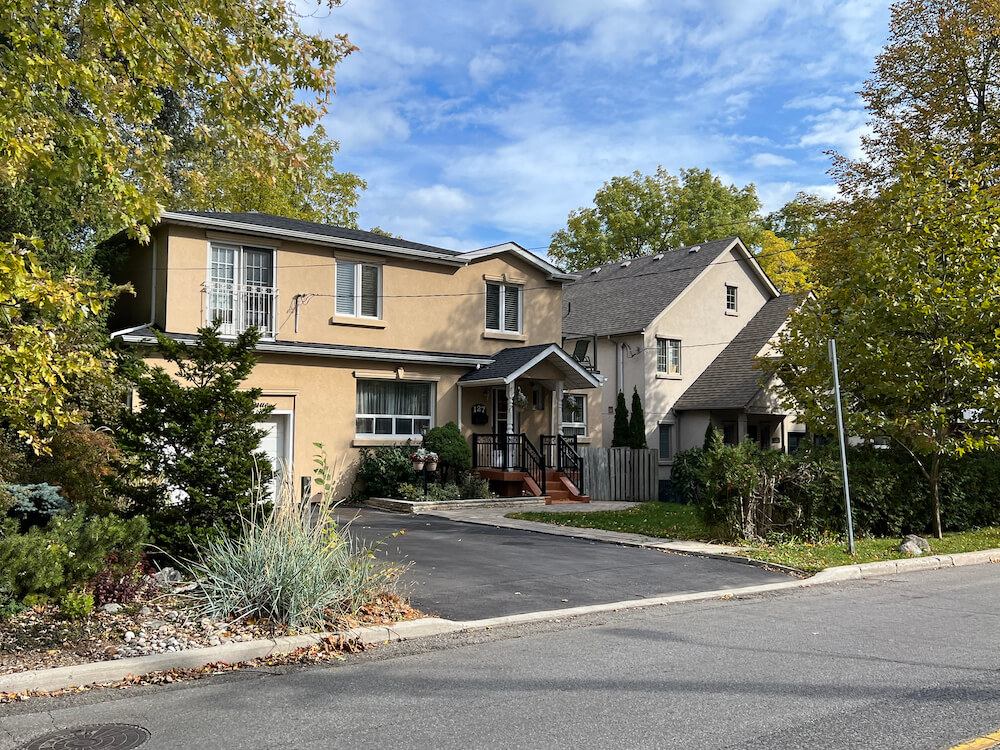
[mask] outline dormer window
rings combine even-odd
[[[515,334],[520,334],[522,330],[522,287],[512,284],[493,282],[486,282],[485,330],[489,332]]]
[[[338,260],[336,264],[336,315],[342,316],[381,319],[381,267],[376,264],[344,261]]]

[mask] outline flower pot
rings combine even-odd
[[[427,461],[425,465],[426,470],[432,472],[436,470],[438,462],[436,461]]]
[[[418,461],[414,460],[412,464],[413,471],[418,472],[423,471],[425,464],[426,463],[422,461]]]

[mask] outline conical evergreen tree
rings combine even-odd
[[[612,442],[612,447],[630,447],[631,443],[629,416],[624,394],[623,392],[619,391],[617,397],[617,401],[615,409]]]
[[[633,449],[648,449],[644,413],[640,397],[637,391],[637,387],[634,387],[632,401],[632,410],[629,424],[630,444]]]
[[[706,430],[703,445],[703,450],[718,450],[722,448],[724,444],[722,432],[712,423],[710,422]]]

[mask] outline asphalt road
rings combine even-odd
[[[151,731],[148,750],[218,748],[329,750],[333,748],[718,748],[752,750],[947,748],[1000,727],[1000,660],[997,567],[989,565],[918,573],[744,598],[684,604],[401,643],[350,657],[340,665],[239,673],[166,687],[142,687],[0,706],[0,750],[14,748],[51,729],[107,722],[135,723]]]
[[[368,510],[351,510],[341,515],[352,519],[350,531],[369,541],[382,540],[378,553],[389,559],[410,564],[403,577],[404,590],[419,610],[449,619],[466,620],[564,608],[670,594],[718,590],[723,588],[786,581],[789,576],[742,564],[521,531],[463,523],[427,516],[412,516]],[[404,535],[391,535],[405,529]]]

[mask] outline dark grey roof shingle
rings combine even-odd
[[[354,240],[377,243],[388,246],[439,254],[458,255],[457,251],[441,248],[365,231],[334,226],[321,223],[289,218],[271,214],[252,212],[237,213],[217,212],[177,211],[173,213],[213,219],[225,220],[282,230],[309,233],[334,238]]]
[[[459,381],[473,381],[488,380],[496,378],[505,378],[520,368],[541,352],[551,347],[552,343],[518,347],[511,347],[500,351],[492,356],[494,362],[490,364],[464,374]]]
[[[784,294],[767,302],[674,404],[674,411],[701,409],[745,409],[761,389],[762,372],[754,367],[755,357],[780,328],[791,309],[796,306],[798,299],[795,295]]]
[[[580,335],[609,335],[642,331],[710,265],[739,238],[731,237],[725,239],[702,243],[696,253],[688,247],[669,250],[658,256],[648,256],[632,259],[626,267],[619,263],[600,266],[597,274],[591,269],[583,271],[580,280],[564,287],[563,310],[563,334],[568,337]]]

